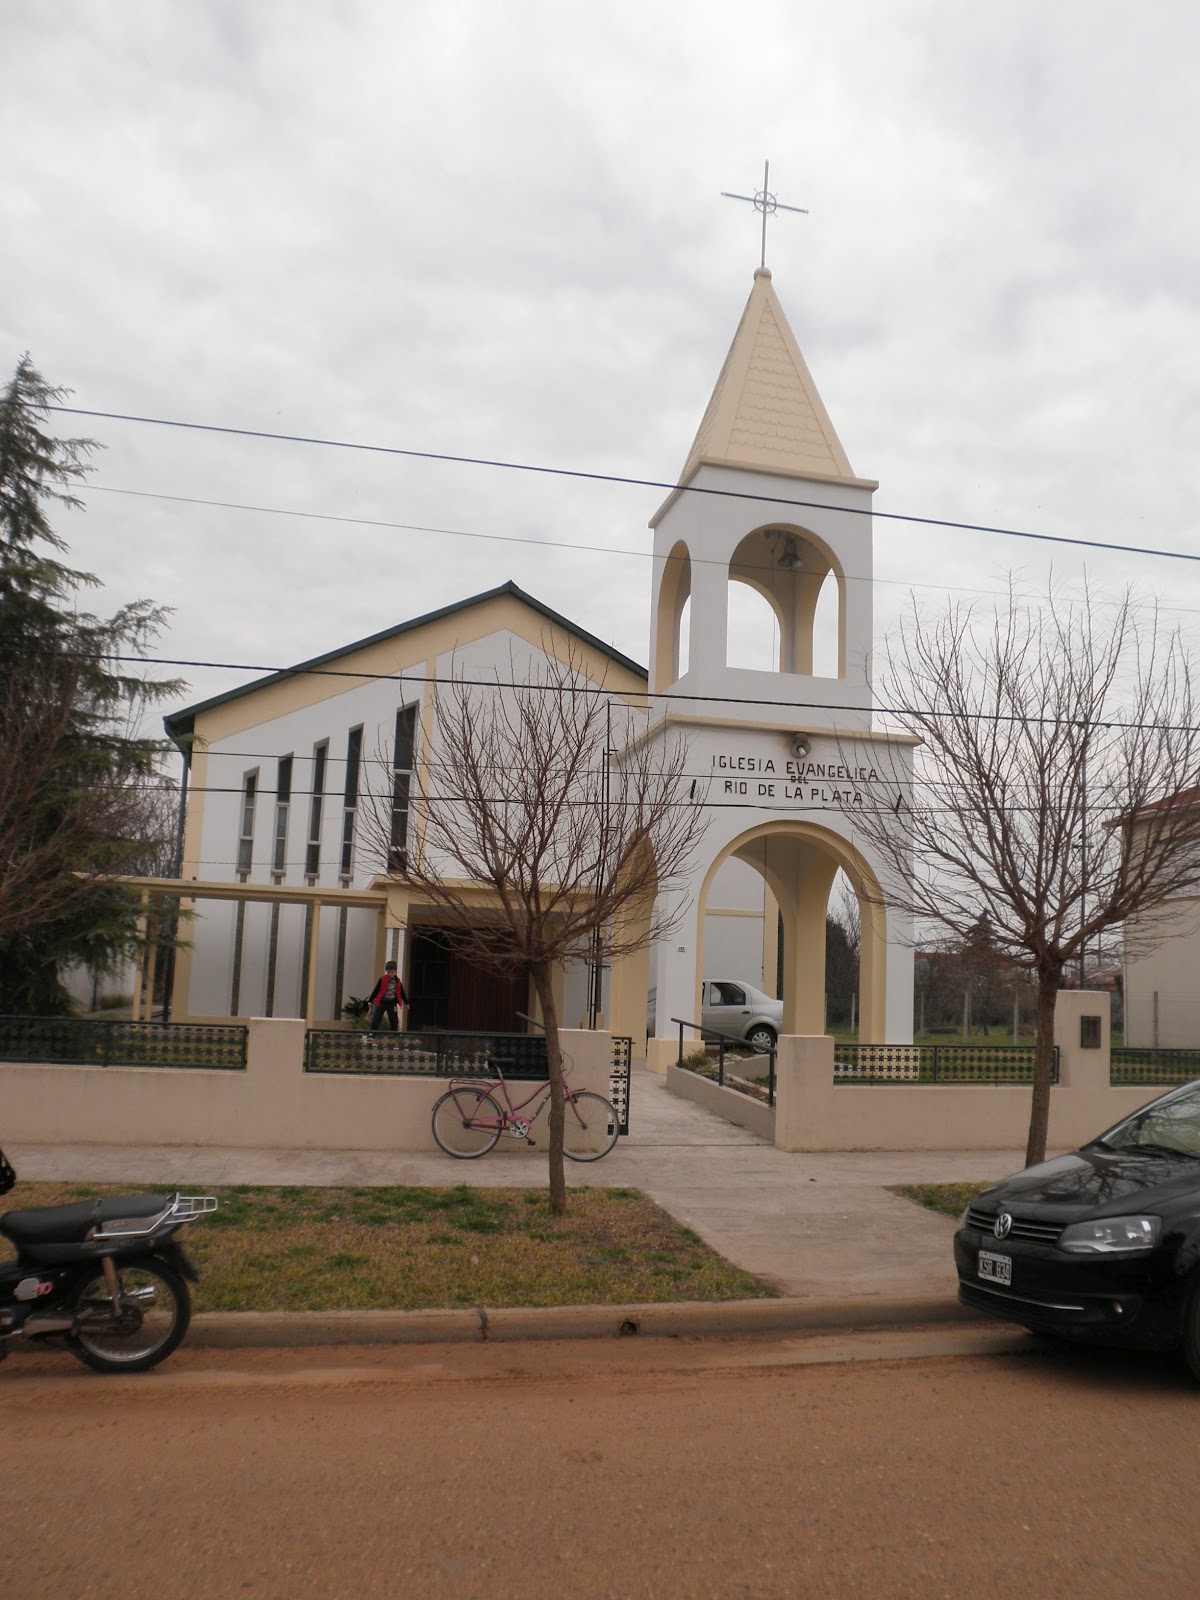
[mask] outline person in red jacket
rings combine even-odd
[[[389,961],[369,998],[369,1026],[372,1032],[379,1029],[386,1013],[391,1030],[395,1032],[398,1028],[398,1005],[408,1005],[408,998],[398,974],[396,961]]]

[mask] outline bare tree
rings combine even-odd
[[[1037,1033],[1027,1163],[1045,1158],[1056,998],[1068,971],[1108,930],[1200,887],[1200,804],[1178,802],[1197,781],[1200,747],[1191,662],[1178,632],[1162,627],[1154,606],[1138,605],[1127,592],[1104,619],[1090,591],[1073,603],[1051,588],[1038,608],[1020,601],[1010,586],[1009,605],[986,614],[958,605],[932,623],[915,610],[889,642],[881,692],[903,729],[920,737],[913,791],[898,780],[895,803],[854,813],[857,826],[888,867],[881,896],[967,945],[985,915],[994,951],[1030,972],[1037,986]]]
[[[607,963],[644,948],[667,931],[673,919],[662,913],[663,895],[680,881],[705,824],[703,810],[683,783],[687,747],[644,738],[645,717],[584,673],[577,655],[560,662],[548,650],[534,671],[481,687],[458,677],[436,693],[433,746],[418,763],[415,793],[403,795],[410,812],[407,848],[399,855],[394,830],[395,790],[390,778],[370,788],[363,822],[370,842],[423,903],[434,909],[474,960],[498,969],[527,974],[538,997],[545,1032],[550,1086],[550,1203],[555,1212],[565,1211],[562,1058],[552,976],[556,966],[574,958]]]

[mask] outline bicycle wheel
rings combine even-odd
[[[432,1131],[436,1142],[443,1152],[458,1159],[475,1159],[489,1152],[497,1142],[505,1120],[500,1107],[487,1090],[467,1087],[452,1089],[440,1097],[434,1106],[432,1114]]]
[[[564,1153],[569,1159],[582,1162],[598,1160],[610,1152],[617,1141],[619,1130],[619,1118],[616,1109],[607,1099],[595,1093],[584,1091],[574,1095],[564,1106]]]

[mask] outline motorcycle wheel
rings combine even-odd
[[[118,1267],[120,1316],[114,1317],[112,1300],[102,1271],[84,1283],[74,1305],[78,1324],[69,1342],[74,1354],[86,1365],[99,1372],[141,1372],[153,1367],[171,1354],[185,1335],[191,1315],[190,1296],[184,1280],[165,1263],[145,1261]]]

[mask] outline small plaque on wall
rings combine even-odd
[[[1080,1047],[1086,1049],[1099,1049],[1101,1045],[1101,1017],[1097,1015],[1080,1015]]]

